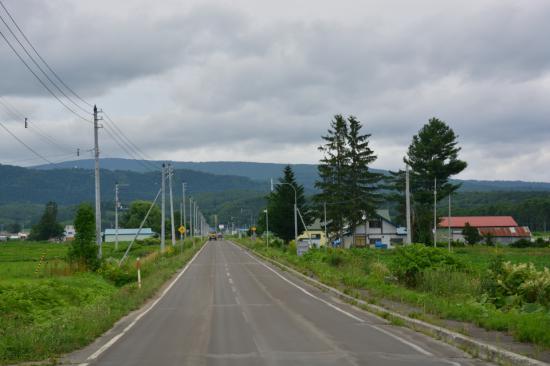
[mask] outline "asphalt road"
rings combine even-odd
[[[259,261],[242,249],[227,241],[209,242],[184,273],[155,305],[130,328],[104,349],[96,359],[87,363],[91,365],[283,365],[483,365],[483,361],[471,359],[459,350],[407,329],[387,324],[382,320],[343,303],[289,275]]]

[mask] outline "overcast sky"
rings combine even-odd
[[[316,149],[334,114],[356,115],[364,124],[378,157],[375,168],[398,169],[413,135],[433,116],[444,120],[458,133],[462,158],[470,164],[459,178],[550,181],[550,46],[550,0],[511,1],[450,1],[432,0],[401,1],[307,0],[148,1],[2,0],[36,48],[63,80],[86,100],[105,110],[123,132],[151,158],[190,161],[230,160],[293,163],[315,163],[321,158]],[[0,105],[0,120],[35,150],[54,161],[72,159],[77,146],[86,158],[93,143],[92,126],[71,114],[46,92],[0,38],[0,95],[39,128],[26,129]],[[26,165],[44,163],[19,144],[0,129],[0,161]],[[99,131],[102,156],[128,157],[104,130]],[[10,38],[8,29],[0,22],[0,31]],[[52,136],[56,145],[39,134]]]

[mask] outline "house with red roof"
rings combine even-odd
[[[519,226],[512,216],[454,216],[452,217],[442,217],[438,225],[438,237],[447,241],[449,229],[450,228],[452,240],[465,241],[462,232],[467,223],[472,227],[477,229],[481,236],[491,235],[497,243],[508,244],[521,239],[531,240],[531,233],[528,227],[524,226]]]

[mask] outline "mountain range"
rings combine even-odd
[[[221,161],[211,162],[189,162],[167,161],[176,169],[181,169],[219,175],[245,177],[253,181],[264,184],[264,187],[268,187],[270,179],[275,179],[280,176],[286,164],[272,163],[242,162]],[[501,191],[550,191],[550,183],[544,182],[529,182],[517,180],[512,181],[498,180],[458,180],[454,181],[462,184],[461,191],[468,192]],[[144,173],[148,165],[157,165],[159,168],[164,161],[144,161],[118,158],[106,158],[101,160],[101,168],[112,171],[128,171]],[[316,164],[290,164],[294,170],[297,181],[310,191],[314,190],[314,184],[318,177]],[[77,168],[84,169],[93,169],[94,165],[93,159],[82,159],[52,164],[35,166],[30,168],[41,170],[73,169]],[[386,175],[388,170],[375,170]]]
[[[241,162],[221,162],[170,162],[174,167],[174,187],[175,203],[180,201],[182,194],[181,182],[187,182],[187,196],[192,195],[206,215],[217,214],[220,220],[232,221],[243,225],[254,220],[265,204],[265,196],[269,191],[269,180],[280,176],[285,164]],[[23,168],[18,166],[0,165],[0,225],[12,222],[20,222],[28,225],[37,221],[47,200],[59,203],[61,219],[69,223],[74,214],[74,206],[82,202],[94,202],[93,159],[84,159],[53,164]],[[160,187],[160,161],[141,161],[113,158],[101,159],[101,184],[102,200],[105,213],[103,219],[105,227],[111,227],[113,219],[114,186],[117,181],[120,185],[120,198],[124,207],[134,200],[153,200]],[[497,212],[494,205],[505,201],[511,204],[514,197],[521,201],[532,199],[544,199],[550,195],[550,183],[515,181],[456,180],[462,184],[459,194],[454,198],[455,207],[467,215],[474,207],[487,208],[488,212]],[[299,183],[305,185],[307,195],[315,193],[314,183],[317,178],[317,166],[313,164],[292,165]],[[147,171],[146,166],[159,166],[159,171]],[[513,211],[513,205],[507,209]],[[179,210],[179,203],[174,206]]]

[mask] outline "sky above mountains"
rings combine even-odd
[[[458,133],[463,157],[470,165],[458,178],[550,181],[549,117],[550,55],[546,37],[550,32],[550,3],[544,0],[516,1],[318,1],[252,1],[133,1],[2,0],[33,44],[66,83],[86,99],[104,109],[123,131],[150,158],[191,161],[229,160],[304,163],[316,163],[320,157],[316,149],[334,113],[353,114],[363,122],[378,156],[375,168],[398,169],[412,137],[433,115],[446,121]],[[53,144],[0,106],[0,120],[21,139],[51,160],[72,159],[77,146],[87,158],[93,143],[92,126],[69,113],[43,89],[0,38],[0,96],[55,140]],[[26,165],[43,163],[1,129],[0,162]],[[128,156],[102,129],[100,150],[104,156]],[[9,36],[6,26],[0,22],[0,31]]]

